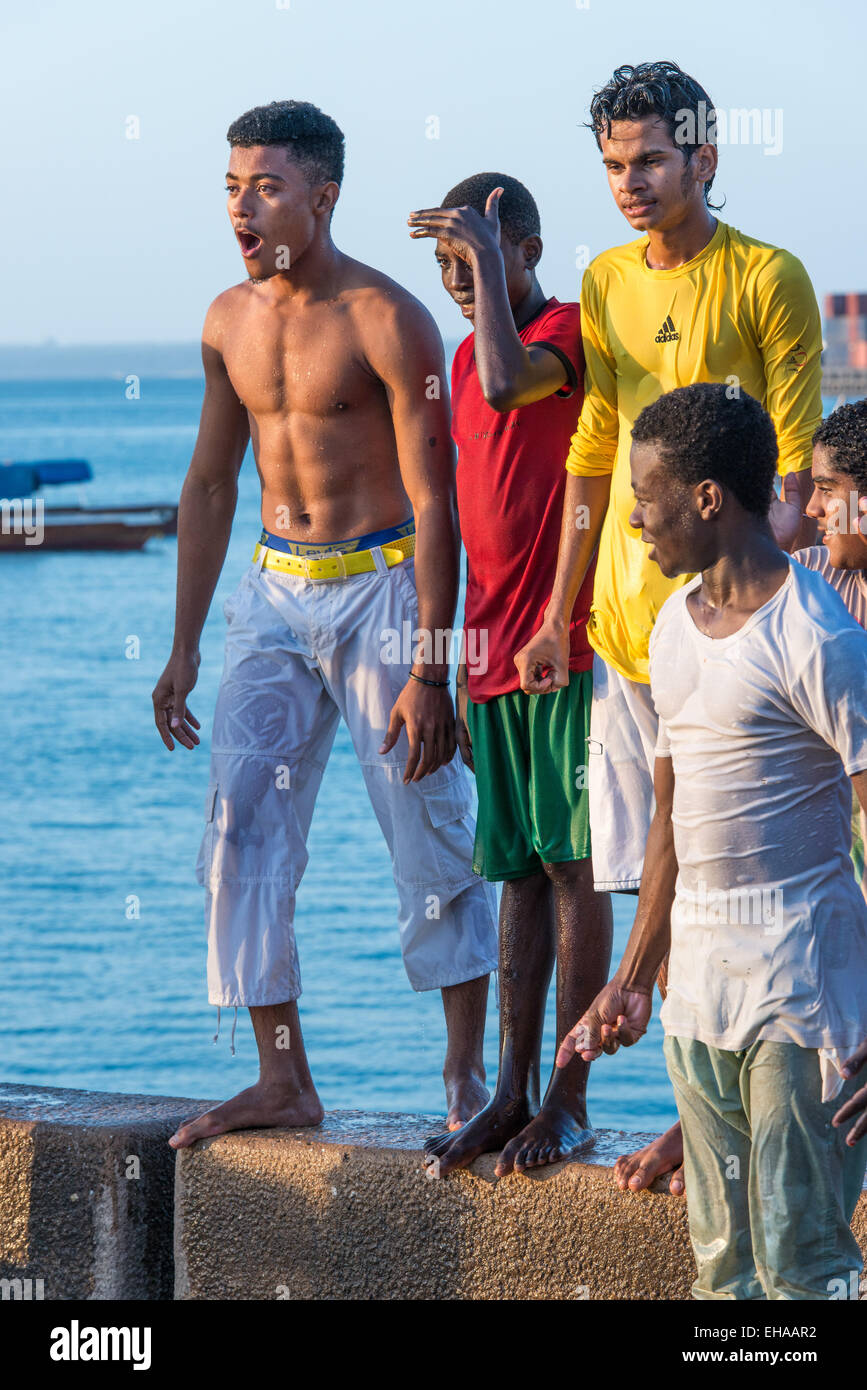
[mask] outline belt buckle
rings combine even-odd
[[[348,575],[346,570],[344,554],[339,551],[323,551],[321,552],[306,552],[303,558],[305,569],[305,578],[312,583],[322,583],[333,582],[347,579]],[[310,573],[310,561],[334,561],[338,572],[332,575],[316,576]]]

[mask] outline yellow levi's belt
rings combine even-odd
[[[297,554],[286,553],[258,542],[252,556],[253,562],[258,563],[262,555],[261,567],[302,577],[312,581],[340,580],[362,573],[375,571],[377,567],[373,549]],[[415,554],[415,534],[391,540],[375,548],[380,551],[385,564],[389,569]]]

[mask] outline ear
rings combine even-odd
[[[543,244],[540,236],[533,234],[524,239],[521,244],[521,249],[525,268],[532,271],[539,262],[542,254]]]
[[[696,178],[698,182],[704,184],[715,175],[718,165],[718,150],[715,144],[706,143],[698,148],[694,153]]]
[[[708,521],[718,516],[722,509],[724,498],[723,492],[718,483],[711,479],[706,479],[697,485],[693,491],[697,510],[703,521]]]
[[[339,186],[335,181],[330,181],[313,189],[313,211],[318,216],[328,216],[339,198],[340,190]]]

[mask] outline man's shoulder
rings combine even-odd
[[[467,371],[472,365],[475,333],[472,331],[460,341],[455,349],[452,361],[452,373],[453,377],[458,373]]]
[[[216,296],[209,306],[205,318],[202,336],[203,345],[221,350],[224,339],[224,334],[236,324],[240,313],[252,302],[250,281],[244,281],[226,289]]]
[[[373,267],[345,258],[346,263],[336,294],[337,303],[347,312],[346,327],[360,349],[371,360],[385,357],[392,361],[442,357],[442,342],[435,320],[425,305],[400,284]]]
[[[581,324],[580,307],[577,302],[562,302],[555,299],[548,302],[536,318],[520,330],[520,336],[525,344],[541,342],[548,336],[560,342],[573,342],[577,347],[580,343]]]
[[[799,258],[786,249],[750,236],[727,223],[727,244],[730,254],[741,260],[752,270],[781,280],[806,278],[806,270]]]
[[[538,316],[530,325],[533,329],[553,320],[567,324],[580,322],[580,304],[576,301],[561,301],[555,297],[547,302]]]
[[[338,296],[347,298],[365,311],[375,309],[379,312],[411,313],[429,317],[429,313],[423,304],[402,285],[378,269],[344,256],[344,266],[337,289]]]
[[[646,235],[603,251],[591,260],[585,271],[585,281],[589,278],[590,282],[605,282],[612,274],[622,274],[624,270],[640,268],[648,242]]]
[[[805,568],[827,574],[831,568],[827,548],[821,544],[810,547],[806,547],[794,552],[792,558]]]
[[[665,599],[658,611],[650,637],[650,647],[651,653],[665,632],[682,624],[688,617],[686,606],[687,595],[700,585],[700,576],[696,576],[676,589]]]
[[[788,612],[793,618],[796,613],[819,641],[854,629],[867,641],[867,633],[852,615],[840,594],[830,581],[829,574],[819,567],[796,561],[795,557],[790,557],[791,564],[792,584]],[[811,551],[818,548],[811,548],[806,554],[812,558]]]

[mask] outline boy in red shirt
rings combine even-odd
[[[473,1161],[482,1152],[500,1150],[498,1176],[565,1159],[595,1142],[586,1111],[587,1066],[578,1056],[562,1073],[555,1070],[539,1108],[540,1053],[545,1003],[555,957],[557,961],[557,1028],[571,1025],[578,1000],[589,1002],[607,978],[613,924],[608,894],[593,892],[586,782],[592,655],[585,633],[594,576],[590,570],[577,598],[570,627],[570,683],[553,697],[523,694],[513,656],[536,630],[550,598],[560,535],[565,479],[562,465],[581,409],[584,376],[579,306],[546,298],[535,275],[542,248],[538,209],[527,188],[511,177],[488,172],[466,179],[447,194],[441,207],[411,214],[411,236],[434,238],[444,286],[475,330],[458,347],[452,367],[453,433],[458,450],[457,489],[460,525],[467,556],[465,652],[458,675],[458,742],[464,762],[476,773],[479,806],[473,868],[487,880],[503,882],[500,912],[500,1068],[495,1095],[486,1107],[459,1131],[434,1137],[426,1143],[427,1162],[441,1175]],[[585,526],[590,519],[576,515],[561,524]]]

